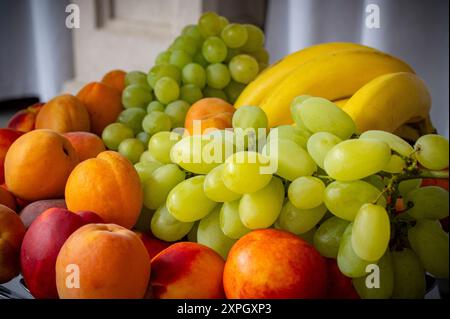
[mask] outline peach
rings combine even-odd
[[[32,295],[36,298],[58,298],[55,277],[55,265],[58,254],[62,246],[69,236],[77,229],[90,222],[80,215],[71,212],[63,208],[50,208],[36,218],[27,231],[23,240],[21,251],[21,261],[22,273],[26,284]]]
[[[73,233],[62,246],[56,261],[56,281],[59,298],[66,299],[107,298],[111,299],[122,298],[143,298],[146,293],[150,274],[150,260],[146,249],[140,238],[133,232],[120,226],[112,224],[91,224],[82,227]],[[76,265],[79,282],[79,288],[75,288],[77,283],[75,279],[71,281],[69,277],[72,273],[68,270],[68,265]],[[67,282],[72,282],[74,286],[67,285]]]
[[[82,102],[74,96],[69,94],[65,94],[53,98],[42,107],[36,118],[36,129],[50,129],[60,133],[76,131],[90,131],[90,120],[88,111]]]
[[[63,197],[65,184],[69,175],[78,162],[78,158],[72,145],[66,138],[55,132],[48,130],[34,130],[23,135],[14,142],[9,149],[5,159],[5,179],[8,190],[18,197],[26,200],[33,201],[43,199],[58,198]]]
[[[35,123],[37,115],[44,104],[45,103],[36,103],[24,109],[19,111],[13,115],[8,123],[8,128],[13,129],[24,132],[28,132],[35,129]]]
[[[4,187],[0,186],[0,204],[4,205],[8,207],[14,211],[17,209],[16,201],[14,196]]]
[[[70,175],[67,181],[65,192],[65,197],[68,208],[73,211],[86,210],[93,211],[105,220],[106,223],[114,223],[129,229],[135,225],[142,208],[143,202],[143,192],[139,178],[132,164],[124,157],[118,153],[113,151],[106,151],[99,154],[96,158],[87,160],[79,164]]]
[[[114,88],[104,83],[98,82],[92,82],[83,87],[78,93],[77,96],[85,105],[90,116],[91,130],[94,133],[100,136],[104,128],[108,125],[116,121],[117,118],[123,109],[121,101],[121,92]]]
[[[24,133],[14,129],[9,129],[1,128],[0,131],[0,184],[4,184],[4,163],[7,151],[15,140],[19,138]]]
[[[14,211],[7,207],[0,204],[0,284],[9,281],[19,274],[20,270],[20,247],[26,230],[18,215]]]
[[[111,86],[118,90],[118,91],[122,92],[125,87],[125,80],[126,72],[122,70],[113,70],[105,74],[101,81],[101,82]]]
[[[148,254],[149,254],[150,260],[159,253],[170,246],[172,244],[171,243],[160,240],[156,238],[149,234],[138,231],[134,231],[142,241],[147,250]]]
[[[75,150],[79,158],[80,162],[90,158],[94,158],[100,153],[106,150],[105,146],[101,138],[94,134],[86,132],[69,132],[63,134],[71,143]]]
[[[323,298],[326,293],[326,266],[324,258],[308,243],[299,237],[284,231],[273,229],[264,229],[250,232],[239,239],[230,250],[225,266],[223,280],[226,297],[232,299],[240,298],[249,299],[266,299]]]
[[[161,252],[153,258],[151,264],[152,270],[150,282],[152,297],[159,299],[211,299],[224,298],[222,279],[224,265],[224,261],[221,256],[211,249],[198,243],[188,242],[180,242],[172,245]]]
[[[67,208],[66,204],[64,199],[49,199],[47,200],[41,200],[33,202],[25,206],[20,213],[20,217],[26,228],[30,228],[29,227],[35,219],[45,211],[50,208]]]

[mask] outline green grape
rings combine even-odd
[[[448,191],[440,187],[434,186],[428,186],[414,189],[406,194],[404,201],[405,205],[408,209],[408,214],[415,219],[442,219],[449,216],[449,196]]]
[[[122,94],[122,103],[125,108],[140,108],[144,109],[153,98],[152,92],[151,92],[149,87],[141,84],[131,84],[125,88]]]
[[[389,217],[384,207],[372,204],[364,204],[359,210],[355,217],[353,224],[351,240],[354,252],[362,259],[375,262],[383,256],[388,246],[390,238],[390,222]]]
[[[192,84],[186,84],[181,87],[180,98],[180,99],[189,103],[189,104],[193,104],[197,101],[203,98],[203,94],[200,88]]]
[[[203,41],[203,37],[201,33],[200,32],[199,27],[196,25],[187,25],[182,31],[182,35],[187,36],[192,38],[198,43],[202,42]]]
[[[139,161],[142,162],[154,162],[158,163],[162,165],[162,164],[157,161],[151,154],[148,150],[142,153]]]
[[[291,125],[282,125],[271,129],[271,130],[267,138],[267,143],[269,143],[271,138],[275,137],[276,134],[278,139],[288,139],[293,141],[303,148],[306,149],[307,142],[310,136],[311,135],[307,132],[297,128]]]
[[[202,47],[202,53],[205,59],[210,63],[219,63],[225,60],[225,59],[227,55],[227,48],[225,44],[219,37],[211,36],[204,41]]]
[[[171,121],[172,127],[184,127],[185,120],[186,114],[190,106],[189,103],[186,102],[182,100],[178,100],[168,104],[166,107],[165,112],[169,117]]]
[[[171,149],[181,138],[179,134],[172,132],[166,131],[162,131],[155,134],[151,137],[148,146],[148,150],[157,161],[164,164],[168,164],[171,163],[170,157],[170,153]]]
[[[227,97],[228,97],[228,101],[233,104],[237,99],[241,93],[244,89],[245,88],[245,84],[239,83],[232,80],[231,79],[229,83],[224,89],[224,91]]]
[[[118,118],[118,122],[122,123],[129,127],[133,130],[134,134],[137,134],[142,131],[142,121],[146,114],[145,110],[144,110],[140,108],[128,108],[130,109],[126,109],[119,114]]]
[[[284,204],[279,216],[278,223],[281,229],[288,231],[295,234],[302,234],[307,232],[314,228],[322,218],[325,214],[327,210],[325,205],[320,205],[316,207],[309,209],[299,209],[294,206],[289,200]]]
[[[219,98],[225,101],[228,101],[228,97],[227,96],[224,92],[223,90],[217,89],[210,87],[209,88],[208,86],[203,89],[203,95],[206,97],[212,97]]]
[[[247,228],[251,229],[268,228],[275,222],[280,214],[283,205],[284,197],[284,186],[280,179],[276,177],[272,177],[269,183],[263,188],[251,193],[244,194],[240,200],[239,205],[239,215],[242,222]]]
[[[324,198],[325,184],[318,178],[310,176],[300,177],[296,179],[289,185],[288,192],[288,196],[290,201],[296,208],[303,209],[310,209],[318,206],[322,204]]]
[[[396,152],[403,156],[410,156],[414,151],[412,146],[407,142],[401,138],[391,133],[379,130],[371,130],[364,132],[360,135],[359,139],[375,139],[380,140],[388,144],[391,149]]]
[[[206,81],[208,85],[209,86],[213,88],[219,89],[223,89],[227,86],[231,79],[230,74],[227,67],[224,64],[220,63],[213,63],[215,64],[210,64],[206,69]]]
[[[192,62],[192,57],[187,53],[183,50],[176,50],[172,51],[169,62],[170,64],[174,65],[180,69],[182,69],[188,64]]]
[[[234,129],[240,128],[244,130],[249,129],[253,129],[255,134],[258,135],[258,129],[262,128],[265,129],[268,127],[268,120],[266,115],[264,111],[260,107],[254,106],[243,106],[238,109],[234,112],[232,119],[232,125]]]
[[[321,224],[317,230],[314,235],[313,242],[314,246],[319,252],[322,256],[330,258],[337,258],[339,246],[340,241],[345,230],[349,224],[349,222],[334,216],[326,220]]]
[[[268,185],[272,178],[272,175],[268,166],[268,159],[260,153],[252,152],[237,152],[230,156],[225,161],[225,165],[222,174],[223,181],[226,187],[236,193],[243,194],[255,192],[262,189]]]
[[[391,156],[391,151],[388,145],[384,142],[372,139],[359,139],[355,140],[347,140],[340,143],[333,147],[327,154],[324,160],[324,167],[329,176],[335,179],[343,181],[350,181],[364,178],[374,174],[382,170],[389,163]]]
[[[368,288],[368,285],[366,284],[366,280],[371,282],[371,277],[369,277],[373,272],[366,276],[352,279],[353,286],[359,295],[362,299],[389,299],[392,297],[394,286],[394,268],[393,264],[392,255],[388,249],[378,263],[379,271],[379,287],[374,287]]]
[[[265,40],[264,34],[262,30],[256,26],[249,24],[245,24],[244,27],[246,28],[248,36],[246,41],[242,48],[245,52],[254,52],[258,50],[262,47],[263,47]]]
[[[234,148],[233,141],[219,138],[209,135],[193,135],[184,137],[172,147],[170,156],[172,162],[177,164],[188,171],[197,174],[207,174],[214,168],[224,162],[227,157],[232,154]]]
[[[238,48],[242,46],[247,42],[248,37],[247,28],[242,25],[233,23],[228,25],[224,28],[223,29],[221,33],[221,37],[225,43],[229,48]]]
[[[157,111],[153,111],[153,112],[145,116],[142,122],[142,126],[145,132],[146,132],[151,135],[153,135],[158,132],[163,131],[169,131],[171,127],[171,124],[170,117],[166,114],[162,112]]]
[[[406,170],[406,162],[399,156],[395,154],[393,154],[390,159],[390,160],[387,165],[383,169],[384,172],[395,174],[401,173],[405,168]]]
[[[187,235],[188,241],[193,242],[197,242],[197,234],[199,223],[199,221],[196,221]]]
[[[267,66],[269,62],[269,54],[267,50],[264,48],[262,47],[256,51],[251,53],[250,55],[254,57],[258,62],[259,65],[263,65]]]
[[[171,52],[169,51],[164,51],[160,53],[159,53],[155,59],[155,65],[168,64],[170,61]],[[146,83],[148,83],[147,80],[146,75],[145,78]]]
[[[293,109],[298,113],[296,115],[306,127],[310,131],[314,133],[321,132],[329,132],[344,140],[348,139],[352,134],[356,132],[356,126],[351,117],[344,111],[333,103],[326,99],[318,97],[310,97],[303,101]]]
[[[433,134],[429,134],[420,137],[416,142],[414,146],[414,150],[416,151],[415,155],[420,164],[426,168],[432,170],[441,170],[447,168],[449,165],[449,141],[444,137],[439,135]]]
[[[259,69],[258,63],[255,58],[249,55],[244,54],[240,54],[232,58],[229,64],[229,68],[232,79],[237,82],[247,84],[253,80],[258,75]]]
[[[417,255],[425,269],[429,273],[438,278],[449,278],[449,238],[447,233],[442,228],[439,221],[425,220],[418,220],[416,225],[408,230],[408,239],[412,249]]]
[[[381,176],[377,175],[370,175],[362,180],[370,184],[375,187],[379,190],[382,191],[385,189],[386,185],[384,180]]]
[[[163,205],[157,209],[153,216],[151,220],[151,230],[153,235],[158,238],[165,241],[170,242],[176,241],[181,239],[188,234],[192,227],[194,223],[187,223],[181,222],[176,219],[170,214],[165,205]]]
[[[182,80],[184,84],[192,84],[199,88],[203,88],[205,86],[206,82],[206,73],[204,68],[200,65],[196,63],[188,63],[182,70]]]
[[[197,65],[198,64],[204,68],[206,68],[209,64],[210,63],[206,60],[201,51],[200,51],[196,53],[193,58],[193,63],[194,61]]]
[[[143,207],[136,223],[133,228],[139,231],[144,233],[149,231],[152,217],[153,217],[154,211]]]
[[[419,188],[421,186],[422,180],[422,179],[418,178],[420,179],[412,179],[401,181],[398,186],[398,189],[401,197],[404,198],[405,198],[408,193]]]
[[[134,166],[135,169],[138,174],[141,181],[143,183],[148,179],[149,179],[152,173],[158,168],[162,166],[162,164],[157,162],[139,161],[141,162],[137,162]]]
[[[179,84],[181,81],[181,72],[179,68],[174,65],[170,64],[160,64],[162,65],[157,65],[151,68],[147,75],[147,81],[149,85],[154,89],[157,82],[157,81],[163,77],[169,77],[176,81]]]
[[[125,87],[129,86],[133,84],[139,84],[145,86],[146,86],[147,89],[149,89],[148,84],[146,79],[146,75],[144,72],[138,71],[131,71],[127,73],[125,77]]]
[[[222,173],[224,168],[224,164],[221,164],[210,171],[206,176],[204,184],[204,191],[206,196],[210,199],[217,202],[224,202],[233,201],[239,199],[241,195],[230,190],[226,187],[222,179]]]
[[[308,152],[319,167],[324,168],[324,160],[329,151],[336,145],[343,141],[338,137],[328,132],[317,132],[310,137],[307,142],[307,148]]]
[[[167,198],[166,204],[169,211],[177,220],[184,222],[193,222],[202,219],[210,213],[216,207],[217,203],[211,200],[205,195],[203,186],[205,178],[202,174],[198,176],[192,177],[183,181],[174,187],[170,192]]]
[[[170,191],[178,184],[185,180],[185,172],[180,169],[177,165],[173,164],[166,164],[154,170],[150,176],[150,177],[145,180],[143,184],[144,200],[143,199],[144,206],[150,209],[156,209],[165,203],[167,197]]]
[[[197,52],[198,41],[191,37],[181,35],[183,36],[178,36],[175,40],[172,46],[173,49],[172,54],[173,56],[173,53],[180,50],[184,52],[190,56],[188,57],[190,57],[195,54],[196,50]]]
[[[225,17],[223,16],[219,16],[221,28],[220,29],[219,35],[225,27],[229,24],[229,20]]]
[[[394,270],[394,284],[392,296],[393,299],[422,299],[425,294],[426,285],[425,278],[425,272],[418,257],[411,249],[406,248],[400,251],[392,251],[392,262]]]
[[[139,139],[133,138],[127,138],[120,143],[118,147],[118,152],[132,162],[133,164],[138,162],[142,153],[145,151],[145,147],[143,143]]]
[[[312,97],[313,96],[307,95],[301,95],[294,98],[290,105],[290,110],[291,116],[296,126],[302,129],[307,130],[307,129],[304,125],[300,117],[300,114],[299,109],[302,103],[308,99]]]
[[[224,61],[224,62],[228,64],[232,59],[233,58],[238,55],[242,53],[239,49],[228,48],[227,52],[227,56]]]
[[[366,261],[362,259],[354,252],[351,239],[352,235],[352,228],[353,224],[351,222],[346,228],[342,235],[338,250],[337,261],[339,269],[344,275],[348,277],[355,278],[361,277],[367,275],[366,268],[369,264],[373,264],[373,262]]]
[[[154,111],[158,111],[163,112],[165,111],[165,107],[161,102],[157,101],[151,101],[147,107],[147,113],[149,114]]]
[[[217,252],[225,261],[229,251],[236,241],[226,236],[222,231],[220,227],[220,206],[217,206],[211,213],[200,220],[197,232],[197,242],[210,248]]]
[[[211,36],[218,35],[222,29],[223,23],[220,18],[220,16],[213,12],[204,12],[199,19],[198,24],[198,28],[202,36],[206,38]]]
[[[155,95],[160,102],[165,104],[169,104],[169,103],[178,99],[180,94],[180,89],[176,81],[173,79],[169,77],[161,77],[156,83],[154,89]]]
[[[377,205],[386,206],[386,199],[381,195],[381,191],[374,186],[364,181],[358,180],[356,181],[351,181],[347,182],[335,181],[331,183],[326,187],[324,195],[324,202],[330,212],[338,217],[352,222],[363,204],[374,203],[377,199]]]
[[[222,205],[220,212],[220,227],[223,233],[227,236],[233,239],[238,239],[251,231],[251,229],[247,228],[242,222],[240,218],[239,211],[239,200],[232,201],[226,202]]]
[[[136,138],[140,140],[144,145],[148,145],[148,143],[150,139],[150,135],[146,132],[139,132],[136,136]]]
[[[122,123],[112,123],[107,126],[103,131],[102,136],[103,141],[107,148],[111,150],[117,151],[120,143],[124,140],[128,138],[133,138],[134,136],[133,130],[129,127]]]
[[[269,143],[265,145],[262,152],[270,158],[271,163],[275,163],[277,168],[276,170],[276,174],[290,181],[302,176],[310,176],[317,170],[317,166],[309,154],[299,145],[293,141],[288,139],[279,139],[274,141],[271,138]]]

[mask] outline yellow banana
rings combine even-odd
[[[363,132],[367,130],[382,130],[390,132],[394,132],[405,123],[416,123],[427,119],[431,105],[431,98],[427,88],[422,80],[415,74],[403,72],[382,75],[369,82],[356,92],[346,104],[343,109],[352,117],[356,124],[359,132]]]
[[[270,90],[280,82],[285,77],[299,66],[317,57],[334,52],[351,49],[362,49],[375,51],[375,49],[356,43],[342,42],[332,42],[330,43],[324,43],[312,46],[293,53],[276,62],[263,71],[255,80],[248,84],[246,88],[243,90],[235,103],[235,107],[238,108],[244,105],[258,105]]]
[[[344,99],[335,100],[332,102],[341,108],[343,108],[347,102],[348,102],[349,98],[342,98]]]
[[[402,124],[398,129],[394,131],[394,134],[410,142],[415,142],[421,135],[418,129],[408,124]]]
[[[394,57],[378,51],[372,51],[357,49],[355,50],[347,50],[331,53],[327,55],[321,56],[302,65],[289,74],[284,80],[279,83],[265,99],[261,102],[260,107],[266,112],[269,122],[270,127],[284,124],[288,124],[292,122],[289,110],[291,101],[297,96],[305,94],[326,98],[330,100],[336,100],[353,95],[358,90],[364,85],[373,79],[381,75],[394,72],[414,72],[412,68],[404,62]]]

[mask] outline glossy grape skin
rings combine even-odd
[[[184,222],[193,222],[201,219],[210,213],[217,205],[217,203],[209,199],[204,192],[203,187],[205,176],[199,175],[185,180],[174,187],[170,192],[167,198],[166,205],[170,213],[177,219]]]
[[[198,43],[202,42],[204,39],[197,25],[187,25],[182,31],[182,35],[187,36],[192,38]]]
[[[163,205],[157,209],[153,216],[151,220],[151,230],[153,235],[158,238],[165,241],[170,242],[176,241],[181,239],[189,233],[194,223],[184,223],[177,220],[169,213],[165,205]]]
[[[146,80],[146,75],[144,72],[138,71],[129,71],[125,76],[125,87],[129,86],[133,84],[140,84],[145,86],[149,89],[150,89]]]
[[[156,209],[164,204],[169,193],[173,188],[184,180],[186,175],[177,165],[173,164],[166,164],[154,170],[149,178],[146,179],[143,184],[144,198],[144,206],[150,209]]]
[[[151,135],[153,135],[161,131],[169,131],[171,127],[171,123],[170,119],[168,115],[162,112],[156,111],[153,112],[145,116],[142,122],[142,126],[144,131]]]
[[[311,156],[317,165],[323,169],[324,167],[324,161],[326,156],[331,149],[342,141],[340,138],[328,132],[317,132],[310,137],[307,142],[307,148],[308,152]]]
[[[362,259],[374,262],[380,259],[385,253],[389,243],[390,237],[390,222],[389,217],[384,207],[372,204],[364,204],[359,210],[355,218],[353,223],[351,241],[354,252]]]
[[[269,183],[263,188],[252,193],[244,194],[240,200],[239,207],[239,215],[242,222],[247,228],[252,229],[266,228],[272,225],[277,219],[280,214],[284,198],[284,187],[280,179],[273,176]]]
[[[293,233],[299,235],[307,232],[314,228],[317,224],[322,218],[325,214],[327,210],[324,205],[320,205],[311,209],[299,209],[294,206],[290,201],[286,201],[282,209],[277,222],[278,226],[282,229]]]
[[[140,158],[140,162],[154,162],[159,163],[148,150],[142,153]],[[161,162],[160,164],[162,164]]]
[[[159,162],[165,164],[171,163],[170,157],[170,153],[171,149],[181,138],[179,134],[172,132],[166,131],[162,131],[164,132],[159,132],[153,135],[150,140],[148,144],[148,149],[154,158]]]
[[[323,202],[325,188],[325,184],[319,179],[315,177],[309,176],[307,177],[300,177],[296,179],[289,185],[288,192],[288,197],[290,201],[296,208],[303,209],[310,209],[318,206],[322,204]]]
[[[254,52],[258,50],[263,47],[265,41],[265,37],[264,34],[260,28],[256,26],[248,24],[245,24],[244,27],[246,28],[247,32],[247,39],[246,43],[242,46],[242,50],[246,52]]]
[[[255,58],[249,55],[243,54],[239,54],[231,59],[228,66],[230,71],[231,77],[233,80],[239,83],[247,84],[256,78],[259,71],[259,67],[258,63]]]
[[[130,160],[130,162],[134,164],[138,162],[142,153],[145,151],[145,147],[143,143],[139,139],[133,138],[129,138],[124,140],[119,144],[118,148],[118,152],[129,160]]]
[[[200,32],[202,36],[206,38],[207,37],[218,35],[222,29],[223,26],[220,18],[216,13],[212,12],[206,12],[202,14],[202,15],[199,19],[198,23],[198,27]]]
[[[171,126],[175,128],[176,127],[184,127],[185,118],[188,110],[189,110],[190,106],[188,102],[181,100],[176,100],[176,101],[169,103],[166,107],[164,111],[164,113],[168,115],[171,121]]]
[[[229,251],[233,245],[237,241],[226,236],[222,231],[220,227],[220,204],[209,214],[200,220],[197,232],[197,242],[210,248],[214,250],[226,260]]]
[[[431,170],[441,170],[447,168],[449,165],[449,141],[444,137],[439,135],[433,134],[429,134],[420,137],[416,142],[414,146],[414,150],[416,151],[415,156],[421,165]]]
[[[288,139],[293,141],[297,144],[304,149],[306,149],[308,139],[310,138],[310,134],[307,132],[297,128],[291,125],[282,125],[271,129],[267,137],[267,143],[269,143],[270,139],[275,137],[276,135],[278,139]]]
[[[186,84],[192,84],[198,87],[198,88],[202,88],[205,86],[206,82],[206,74],[205,70],[200,64],[194,63],[188,63],[182,70],[182,75],[183,83]]]
[[[221,63],[213,63],[215,64],[210,64],[206,69],[206,81],[208,85],[209,86],[213,88],[219,89],[223,89],[227,86],[231,79],[227,66]]]
[[[140,108],[145,109],[146,106],[152,101],[153,97],[152,93],[149,87],[141,84],[131,84],[125,88],[122,94],[122,103],[125,108]]]
[[[162,51],[164,52],[160,52],[155,59],[155,65],[168,64],[170,60],[170,58],[171,52],[169,51]]]
[[[128,108],[130,109],[126,109],[119,114],[117,121],[124,124],[129,127],[133,129],[133,134],[137,134],[142,131],[142,121],[144,117],[145,117],[147,113],[143,109],[139,108]]]
[[[408,193],[419,188],[421,186],[422,180],[422,179],[418,178],[420,179],[413,179],[405,180],[400,182],[398,187],[400,195],[400,196],[404,198]]]
[[[232,119],[232,124],[233,128],[249,129],[253,129],[257,135],[259,128],[264,128],[265,130],[268,126],[268,121],[267,116],[264,111],[260,108],[256,106],[242,106],[234,112]]]
[[[224,91],[227,97],[229,102],[233,104],[237,99],[241,93],[244,89],[245,88],[245,84],[239,83],[233,80],[230,80],[229,84],[224,88]]]
[[[227,48],[225,44],[220,38],[214,36],[208,38],[203,42],[202,49],[202,53],[205,59],[210,63],[219,63],[223,61],[224,61],[227,56]]]
[[[128,138],[133,138],[134,134],[133,130],[129,127],[122,123],[112,123],[107,126],[102,133],[102,139],[107,148],[111,150],[117,151],[119,144],[124,140]]]
[[[147,81],[149,85],[153,88],[154,88],[158,80],[162,78],[163,77],[169,77],[176,81],[179,84],[181,81],[181,72],[179,68],[173,65],[169,64],[160,64],[162,65],[157,65],[151,68],[149,71],[147,75]]]
[[[223,29],[221,33],[221,37],[225,43],[229,48],[238,48],[242,46],[247,42],[248,36],[247,28],[245,26],[238,24],[229,24]]]
[[[186,51],[182,50],[173,50],[171,54],[169,61],[170,64],[174,65],[180,69],[182,69],[188,64],[192,62],[192,58]]]
[[[251,229],[247,228],[242,222],[240,218],[239,211],[239,200],[234,200],[236,201],[231,201],[223,203],[220,212],[220,225],[221,229],[225,235],[233,239],[238,239],[251,231]]]
[[[426,285],[425,278],[425,272],[416,254],[411,249],[405,248],[403,250],[397,251],[392,251],[392,259],[394,271],[394,286],[392,296],[393,299],[420,299],[424,298]]]
[[[151,101],[147,107],[147,112],[148,114],[154,111],[157,111],[164,112],[165,108],[164,104],[158,101]]]
[[[343,234],[349,223],[349,222],[334,216],[321,223],[314,235],[313,242],[315,248],[319,251],[322,256],[330,258],[337,258],[339,244]]]
[[[194,103],[203,98],[203,93],[201,89],[196,86],[192,84],[186,84],[181,87],[180,92],[180,99],[185,101],[190,104],[194,104]]]
[[[424,187],[418,188],[407,193],[404,199],[405,206],[408,207],[407,214],[416,219],[429,219],[433,220],[442,219],[449,216],[449,196],[447,191],[440,187],[436,186],[428,186]]]
[[[161,103],[168,104],[178,99],[180,94],[180,88],[176,81],[170,77],[162,77],[157,81],[155,85],[154,90],[155,95]]]
[[[212,169],[206,176],[204,184],[204,190],[207,197],[214,201],[219,202],[226,202],[233,201],[239,199],[242,195],[234,192],[227,188],[223,182],[222,178],[222,174],[224,167],[224,163]]]
[[[162,164],[157,162],[139,161],[134,166],[135,169],[141,181],[141,183],[143,183],[148,179],[149,179],[152,173],[158,168],[162,166]]]
[[[217,89],[208,86],[204,88],[202,92],[205,97],[214,97],[219,98],[225,101],[228,101],[228,97],[227,96],[223,90]]]
[[[290,105],[290,111],[292,119],[297,127],[303,129],[307,130],[306,126],[304,124],[301,119],[299,109],[301,106],[303,102],[312,97],[312,96],[304,94],[296,97],[293,99]]]
[[[353,181],[347,182],[335,181],[326,186],[324,196],[324,202],[330,212],[341,218],[349,221],[353,221],[356,215],[363,204],[371,203],[378,199],[377,204],[384,206],[386,205],[386,200],[384,196],[380,196],[381,192],[375,186],[363,181]]]
[[[199,41],[189,36],[181,35],[176,38],[171,47],[172,47],[172,56],[175,51],[181,50],[179,51],[183,51],[189,56],[190,56],[194,55],[198,48],[198,45]]]

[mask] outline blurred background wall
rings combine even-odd
[[[313,44],[328,41],[350,41],[363,43],[391,53],[407,61],[428,84],[433,98],[432,119],[440,134],[448,136],[449,80],[449,29],[448,0],[220,0],[73,0],[80,8],[81,28],[71,30],[65,27],[67,0],[0,0],[0,110],[1,114],[11,102],[1,102],[10,99],[35,96],[44,101],[63,91],[75,93],[83,83],[100,79],[103,74],[114,68],[148,70],[151,66],[155,56],[168,45],[185,24],[196,22],[201,12],[213,10],[228,17],[231,21],[254,23],[264,28],[267,35],[267,47],[270,53],[272,62],[289,53]],[[368,4],[377,4],[380,9],[380,28],[370,29],[365,24]],[[0,125],[4,122],[0,115]]]

